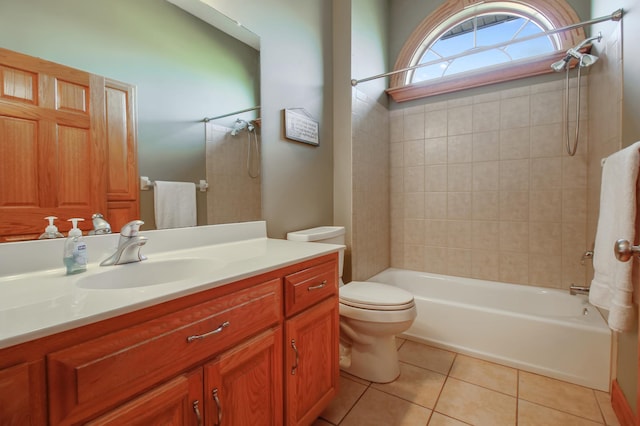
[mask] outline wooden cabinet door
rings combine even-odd
[[[5,426],[16,425],[33,426],[46,424],[46,409],[44,361],[40,360],[32,363],[24,363],[0,370],[0,425]]]
[[[285,330],[285,406],[286,424],[290,426],[297,425],[308,425],[312,423],[337,393],[339,376],[339,361],[338,357],[339,329],[338,303],[336,297],[332,297],[306,310],[286,321]]]
[[[107,209],[105,216],[110,223],[114,232],[120,231],[121,227],[130,221],[140,217],[138,200],[139,195],[137,151],[136,109],[135,88],[128,84],[109,79],[105,79],[105,105],[107,149],[108,166],[107,171]]]
[[[257,426],[282,426],[283,411],[282,402],[282,336],[281,327],[263,333],[229,351],[222,354],[217,360],[205,365],[206,425]]]
[[[54,215],[63,220],[73,217],[86,218],[79,226],[85,230],[91,229],[91,214],[106,211],[105,178],[106,174],[105,107],[104,78],[68,67],[0,48],[0,239],[11,240],[37,237],[47,224],[43,217]],[[70,224],[61,220],[58,225],[62,231],[68,231]]]
[[[115,426],[126,425],[130,426],[167,425],[175,426],[202,425],[203,418],[202,401],[202,369],[199,368],[193,372],[181,375],[167,383],[147,392],[131,401],[85,424],[95,426],[111,425]]]

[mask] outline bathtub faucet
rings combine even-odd
[[[575,295],[579,294],[588,295],[590,290],[590,287],[571,285],[570,288],[570,295]]]

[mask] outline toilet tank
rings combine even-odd
[[[341,226],[323,226],[287,233],[287,240],[296,241],[312,242],[345,245],[345,227]],[[344,257],[344,249],[339,251],[339,277],[342,278]]]

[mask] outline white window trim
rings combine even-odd
[[[506,13],[531,16],[532,20],[547,29],[563,27],[579,22],[578,16],[565,0],[529,0],[525,2],[517,0],[510,1],[490,0],[447,0],[421,23],[411,35],[398,56],[394,70],[410,67],[417,63],[427,48],[447,30],[479,13]],[[536,75],[553,72],[548,65],[564,52],[568,47],[572,46],[585,37],[583,28],[550,36],[558,52],[551,55],[503,64],[499,69],[492,67],[418,83],[407,84],[411,71],[394,74],[390,80],[390,87],[387,91],[396,102],[400,102],[438,94]]]

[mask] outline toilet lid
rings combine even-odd
[[[360,282],[354,281],[339,288],[339,297],[340,303],[355,307],[367,309],[388,310],[400,310],[409,308],[414,305],[414,299],[412,294],[400,288],[386,284],[371,282]]]

